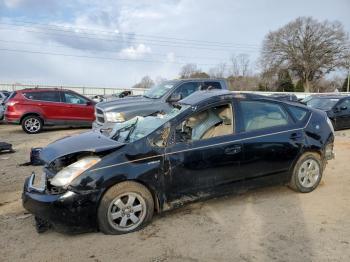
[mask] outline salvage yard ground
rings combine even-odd
[[[33,170],[40,171],[41,167],[19,167],[18,165],[28,161],[31,147],[44,146],[50,142],[67,135],[88,131],[84,129],[55,129],[36,135],[25,135],[19,126],[9,126],[0,124],[0,141],[12,142],[17,153],[0,155],[0,261],[155,261],[159,262],[168,261],[350,261],[350,130],[337,132],[335,149],[337,158],[329,162],[321,185],[313,192],[309,194],[296,193],[283,186],[256,190],[237,196],[230,196],[192,204],[156,217],[150,225],[141,231],[121,236],[107,236],[100,233],[91,233],[76,235],[66,235],[50,231],[40,235],[35,232],[33,217],[25,212],[21,205],[21,192],[24,180]]]

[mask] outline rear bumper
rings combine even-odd
[[[4,119],[7,123],[14,124],[18,124],[20,123],[20,119],[21,117],[15,114],[9,114],[7,111],[4,115]]]
[[[32,185],[35,174],[32,174],[32,176],[28,177],[25,182],[22,197],[22,203],[24,208],[37,217],[45,221],[55,228],[58,231],[68,233],[77,233],[93,231],[97,228],[96,217],[98,193],[94,192],[85,194],[79,194],[69,190],[61,194],[48,194],[45,185],[39,187],[35,187]]]

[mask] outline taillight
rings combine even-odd
[[[9,101],[5,104],[8,106],[13,106],[18,103],[17,102],[17,101],[12,100],[10,101]]]

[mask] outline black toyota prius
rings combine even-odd
[[[332,125],[324,112],[291,102],[284,102],[251,94],[242,94],[225,91],[211,90],[213,91],[199,91],[179,102],[168,112],[161,111],[149,116],[132,118],[128,121],[59,140],[49,145],[41,151],[40,156],[45,163],[42,174],[33,174],[25,180],[23,196],[23,205],[27,210],[35,215],[38,231],[51,227],[59,231],[79,232],[98,229],[107,234],[121,234],[138,230],[149,223],[154,213],[160,213],[192,201],[214,197],[262,186],[288,184],[293,190],[304,193],[313,191],[319,184],[328,159],[333,158],[333,147],[334,133]]]

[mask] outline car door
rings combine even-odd
[[[337,127],[337,129],[350,128],[350,99],[348,98],[342,100],[336,105],[335,116],[335,120]]]
[[[166,148],[164,162],[166,167],[166,188],[167,196],[170,201],[187,195],[197,195],[201,193],[217,192],[226,185],[236,182],[243,182],[243,176],[241,175],[239,167],[242,156],[241,143],[235,142],[234,125],[234,119],[232,115],[232,104],[226,102],[225,104],[218,104],[210,106],[204,110],[198,110],[175,124],[176,128],[173,129],[173,142]],[[223,115],[218,113],[219,117],[218,122],[213,118],[216,116],[210,114],[206,123],[203,121],[188,131],[188,121],[205,112],[216,112],[225,108],[227,115],[231,114],[231,120],[224,120]],[[203,133],[201,138],[193,131],[198,130]],[[186,133],[190,132],[190,137],[186,137]],[[205,132],[201,127],[205,126]]]
[[[94,119],[94,103],[93,103],[85,98],[73,92],[67,91],[62,91],[63,100],[65,104],[66,110],[66,114],[67,124],[72,123],[81,124],[85,122],[92,122]]]
[[[287,174],[300,152],[303,144],[304,136],[301,125],[304,124],[306,113],[303,116],[303,120],[295,122],[281,103],[268,101],[255,101],[243,100],[239,102],[239,111],[241,116],[239,126],[243,147],[244,156],[241,165],[241,170],[244,174],[246,179],[246,186],[255,184],[255,182],[264,181],[270,184],[274,184],[284,181],[288,178]]]
[[[33,112],[38,113],[44,117],[46,123],[61,124],[64,120],[65,114],[64,109],[64,105],[61,101],[61,97],[60,96],[59,91],[53,90],[48,90],[46,91],[28,91],[23,94],[26,99],[24,103],[26,108],[27,112]]]

